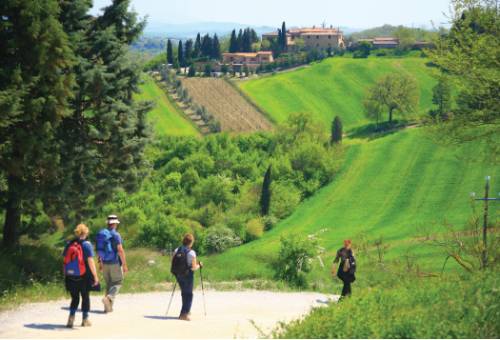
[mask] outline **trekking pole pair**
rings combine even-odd
[[[200,267],[200,277],[202,289],[203,302],[204,308],[204,312],[205,318],[207,314],[206,311],[206,304],[204,290],[203,280],[202,271],[202,267]],[[166,315],[167,317],[171,306],[177,283],[177,281],[174,281],[174,285],[170,299],[166,313]]]

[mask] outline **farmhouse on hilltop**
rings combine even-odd
[[[261,65],[265,65],[274,61],[273,57],[272,52],[268,51],[261,51],[257,52],[246,52],[224,53],[222,55],[223,59],[221,63],[232,66],[239,71],[241,67],[245,65],[246,66],[253,71]]]
[[[343,34],[343,32],[330,26],[330,28],[318,28],[314,27],[310,28],[294,28],[287,30],[286,36],[287,38],[287,45],[291,47],[294,46],[297,39],[303,39],[305,48],[318,49],[341,48],[345,48],[345,44]],[[262,39],[276,39],[278,35],[278,32],[271,32],[262,35]]]

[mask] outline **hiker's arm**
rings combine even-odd
[[[122,264],[123,270],[124,272],[128,272],[128,268],[126,260],[125,252],[122,244],[118,244],[117,248],[118,252],[118,254],[120,258]]]
[[[94,278],[94,285],[96,285],[99,283],[99,279],[98,277],[96,268],[95,263],[93,257],[88,257],[88,259],[87,259],[90,270]]]
[[[200,262],[198,262],[196,257],[194,257],[192,263],[192,271],[195,271],[202,267],[202,263]]]

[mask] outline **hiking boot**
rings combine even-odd
[[[75,319],[75,316],[74,315],[70,315],[68,319],[66,327],[69,328],[73,328],[74,323]]]
[[[82,321],[82,325],[80,326],[85,327],[90,327],[92,325],[89,319],[88,318],[84,318]]]
[[[189,318],[189,314],[184,313],[179,316],[179,320],[187,321],[191,321],[190,316]]]
[[[102,299],[102,300],[104,307],[104,312],[107,313],[112,312],[112,303],[110,299],[106,296]]]

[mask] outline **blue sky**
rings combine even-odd
[[[358,28],[365,28],[379,26],[386,23],[394,25],[404,25],[418,27],[431,25],[431,21],[438,26],[446,23],[446,18],[443,13],[448,14],[450,0],[287,0],[182,0],[132,0],[132,7],[142,16],[149,15],[149,22],[164,23],[218,22],[230,22],[246,24],[276,26],[285,19],[289,26],[298,26],[319,25],[323,22],[330,24]],[[94,0],[94,12],[108,4],[112,0]]]

